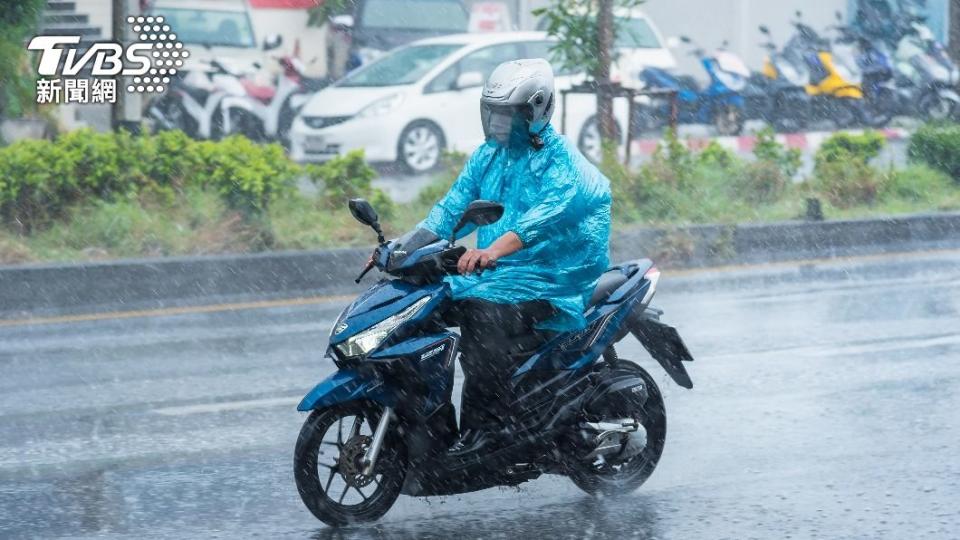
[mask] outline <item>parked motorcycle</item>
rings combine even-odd
[[[835,50],[841,47],[852,49],[847,53],[854,56],[860,75],[860,85],[863,92],[863,101],[861,109],[861,122],[867,126],[877,128],[887,125],[899,111],[897,96],[893,85],[894,73],[892,61],[884,47],[868,37],[865,33],[851,25],[843,24],[843,15],[838,10],[835,14],[838,23],[833,27],[839,36],[835,39]]]
[[[862,74],[857,64],[857,53],[853,46],[834,46],[829,39],[823,38],[811,27],[802,21],[802,13],[798,10],[792,23],[796,31],[781,51],[783,59],[793,65],[797,70],[808,74],[808,81],[804,88],[811,99],[811,118],[817,120],[831,120],[839,127],[843,128],[855,126],[863,117],[863,103],[864,95],[861,86]]]
[[[193,138],[206,139],[217,139],[224,134],[224,124],[222,102],[227,96],[243,96],[246,92],[240,80],[240,75],[217,60],[211,60],[207,66],[189,71],[181,71],[169,76],[170,82],[167,91],[148,106],[146,116],[153,122],[155,131],[180,129]]]
[[[238,96],[229,96],[223,99],[222,108],[224,112],[224,132],[229,133],[240,133],[255,141],[279,141],[286,146],[289,130],[296,116],[314,92],[318,91],[330,82],[325,78],[311,78],[306,75],[303,63],[297,58],[289,55],[275,58],[282,70],[273,85],[260,85],[249,76],[240,80],[246,93]],[[276,49],[282,44],[282,36],[276,35],[267,38],[264,44],[264,51]]]
[[[702,88],[693,77],[675,74],[662,68],[647,68],[640,72],[640,81],[646,89],[669,90],[677,92],[677,121],[681,124],[713,124],[719,135],[737,135],[742,131],[745,119],[745,102],[740,92],[745,89],[750,73],[741,59],[732,53],[721,48],[713,53],[708,53],[685,35],[680,40],[693,46],[690,53],[698,58],[709,76],[709,84]],[[658,131],[668,124],[671,114],[671,102],[666,99],[656,99],[646,103],[638,103],[633,120],[636,127],[635,132]]]
[[[756,118],[764,120],[779,132],[799,132],[806,128],[810,115],[811,101],[805,89],[809,79],[809,72],[802,66],[797,66],[784,57],[773,42],[770,30],[766,25],[760,25],[759,30],[768,40],[760,45],[768,51],[762,70],[751,74],[749,88],[744,91],[748,118]]]
[[[519,367],[512,376],[512,408],[518,418],[499,432],[482,434],[475,451],[447,452],[459,436],[451,397],[459,336],[447,329],[446,314],[453,304],[450,289],[442,277],[456,273],[457,262],[467,249],[420,229],[389,242],[384,239],[376,212],[365,200],[355,199],[348,204],[354,217],[376,231],[379,244],[357,282],[374,267],[390,276],[371,287],[342,312],[332,329],[326,354],[340,369],[305,395],[297,410],[309,412],[296,444],[294,474],[301,500],[316,517],[332,526],[377,519],[387,512],[401,493],[413,496],[450,495],[500,486],[513,486],[546,474],[566,475],[585,492],[610,496],[628,494],[649,479],[664,449],[666,421],[663,398],[653,378],[637,364],[618,357],[614,345],[632,333],[679,385],[691,389],[692,383],[682,363],[693,359],[676,330],[660,321],[661,311],[650,306],[661,273],[646,258],[617,265],[602,276],[585,312],[588,325],[584,330],[561,333],[536,350],[517,357]],[[502,204],[477,200],[468,206],[453,234],[469,224],[480,226],[496,222],[503,214]]]
[[[902,21],[902,37],[898,42],[894,56],[898,100],[901,110],[906,114],[911,114],[927,120],[941,121],[956,118],[960,112],[960,96],[955,89],[960,81],[960,72],[956,63],[949,57],[943,44],[938,41],[921,16],[911,16]]]

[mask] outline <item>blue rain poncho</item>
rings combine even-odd
[[[523,243],[523,249],[498,260],[496,269],[478,274],[446,277],[455,299],[476,298],[503,304],[537,300],[547,300],[558,310],[556,316],[540,324],[538,328],[559,331],[577,330],[585,326],[583,312],[600,276],[608,267],[608,245],[611,222],[609,181],[549,125],[540,134],[544,146],[537,151],[528,143],[503,146],[489,140],[474,152],[448,193],[435,206],[420,226],[446,239],[470,202],[483,199],[502,203],[505,209],[501,220],[478,229],[477,248],[486,248],[504,234],[513,231]],[[466,236],[476,228],[472,225],[459,232],[458,237]]]

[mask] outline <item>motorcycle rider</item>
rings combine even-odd
[[[478,229],[477,248],[468,250],[458,262],[459,275],[446,278],[458,303],[453,316],[461,331],[461,364],[464,374],[460,420],[461,439],[450,452],[468,452],[494,442],[498,436],[478,437],[480,433],[493,434],[509,421],[510,375],[530,353],[548,340],[554,332],[584,328],[583,310],[601,274],[607,269],[611,197],[609,182],[582,154],[549,124],[556,105],[552,68],[545,59],[523,59],[500,64],[486,81],[480,102],[481,119],[486,141],[473,153],[447,194],[437,203],[419,227],[446,239],[470,202],[483,199],[502,203],[505,209],[501,220]],[[457,233],[459,238],[472,232],[472,226]]]

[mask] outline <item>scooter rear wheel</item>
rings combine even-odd
[[[382,411],[377,405],[367,402],[350,402],[328,408],[315,410],[303,424],[296,446],[294,460],[294,475],[301,499],[314,516],[331,526],[341,526],[353,523],[375,521],[388,511],[399,496],[405,476],[405,449],[397,437],[388,434],[372,475],[363,475],[361,461],[372,439],[372,435]]]
[[[666,429],[666,414],[662,395],[653,378],[642,367],[621,358],[613,369],[614,374],[628,373],[643,380],[648,394],[647,400],[639,410],[622,410],[622,404],[612,402],[607,406],[616,416],[636,418],[646,431],[647,445],[641,452],[624,463],[612,464],[604,462],[591,464],[581,463],[574,467],[569,474],[572,481],[581,489],[591,495],[603,495],[609,497],[626,495],[636,490],[651,476],[659,461],[665,445]]]

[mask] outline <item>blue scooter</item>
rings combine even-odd
[[[676,330],[658,320],[662,312],[649,306],[661,274],[646,258],[613,267],[601,277],[584,314],[588,324],[584,330],[557,334],[539,348],[516,344],[515,366],[509,399],[515,415],[508,426],[490,426],[467,451],[447,451],[459,436],[451,398],[459,336],[449,330],[447,317],[454,303],[444,276],[456,273],[457,262],[466,249],[421,229],[389,242],[384,239],[375,210],[365,201],[356,198],[349,203],[353,216],[377,232],[379,244],[357,282],[373,267],[389,275],[358,297],[339,317],[332,329],[326,354],[340,369],[310,391],[297,408],[309,413],[295,447],[295,480],[303,502],[316,517],[333,526],[376,520],[387,512],[401,493],[418,496],[458,494],[497,486],[513,486],[547,473],[565,475],[588,494],[624,495],[642,485],[655,469],[664,447],[667,423],[662,395],[651,376],[638,365],[618,357],[613,346],[631,332],[680,386],[693,388],[682,362],[693,359]],[[502,204],[476,200],[468,206],[452,236],[467,227],[492,224],[503,215]]]
[[[745,119],[745,100],[741,93],[747,86],[750,72],[738,57],[722,48],[711,54],[693,43],[689,37],[681,36],[681,41],[693,46],[690,54],[697,57],[710,77],[708,85],[702,88],[692,76],[678,75],[661,68],[646,68],[639,75],[645,89],[658,90],[671,90],[677,92],[677,122],[681,124],[713,124],[719,135],[737,135],[742,131]],[[635,108],[635,132],[659,130],[669,122],[672,106],[669,100],[657,99],[648,104],[642,104]]]

